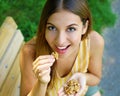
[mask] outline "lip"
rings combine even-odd
[[[56,52],[57,50],[58,54],[65,54],[70,46],[69,44],[65,49],[59,49],[57,46],[56,48]]]

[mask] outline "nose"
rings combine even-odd
[[[66,32],[59,32],[56,37],[56,38],[55,42],[59,45],[64,45],[65,41],[66,43],[67,37],[65,33]]]

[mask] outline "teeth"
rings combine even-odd
[[[58,49],[65,49],[67,47],[58,47]]]

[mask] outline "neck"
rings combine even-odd
[[[59,76],[62,77],[67,76],[65,75],[69,74],[70,70],[71,71],[76,59],[77,55],[78,55],[78,51],[75,52],[66,58],[59,59],[56,61],[55,68]]]

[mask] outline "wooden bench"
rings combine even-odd
[[[20,74],[19,61],[19,53],[22,46],[24,42],[24,40],[23,35],[22,35],[20,30],[18,28],[17,30],[17,25],[13,19],[12,17],[7,17],[3,23],[0,28],[0,96],[19,96],[20,92],[20,76],[21,78]]]

